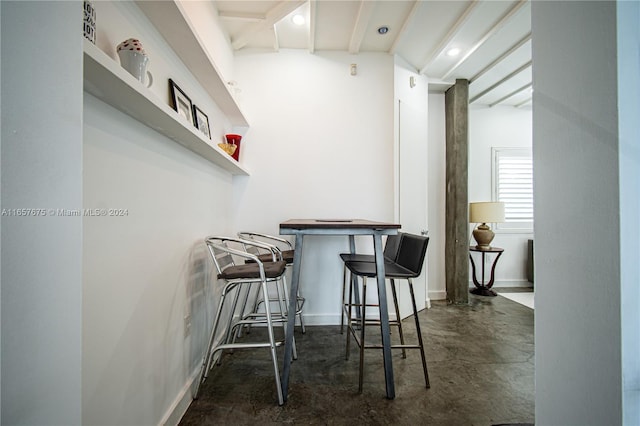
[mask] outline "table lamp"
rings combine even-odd
[[[481,250],[490,250],[491,248],[490,244],[494,237],[494,233],[486,223],[497,223],[505,221],[505,211],[503,202],[477,202],[469,204],[469,221],[472,223],[478,223],[477,228],[473,230],[473,236],[477,243],[476,249]]]

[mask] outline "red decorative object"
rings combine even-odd
[[[227,140],[228,143],[231,144],[236,145],[236,149],[232,156],[236,161],[239,161],[240,147],[241,140],[242,136],[241,135],[233,134],[226,134],[225,136]]]
[[[134,51],[141,53],[145,55],[146,55],[146,53],[141,43],[138,39],[130,38],[120,43],[117,47],[117,51],[125,50]]]

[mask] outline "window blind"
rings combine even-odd
[[[533,165],[531,151],[526,149],[516,148],[493,148],[493,200],[505,203],[505,223],[498,225],[498,229],[532,228],[534,215],[533,206]]]

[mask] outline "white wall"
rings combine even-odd
[[[433,300],[446,300],[445,254],[445,227],[446,203],[445,199],[446,193],[446,159],[445,150],[446,146],[445,119],[445,94],[428,93],[428,132],[429,154],[428,159],[429,179],[428,206],[428,223],[430,239],[429,245],[431,253],[428,259],[428,284],[429,298]]]
[[[195,29],[197,37],[206,49],[208,54],[212,60],[215,68],[222,77],[224,81],[230,82],[234,81],[234,55],[228,37],[220,25],[218,13],[216,7],[213,2],[207,1],[183,1],[181,5],[186,15]]]
[[[82,38],[79,33],[82,16],[81,4],[70,2],[4,2],[0,3],[2,19],[2,208],[8,211],[2,218],[2,321],[2,414],[1,423],[11,425],[63,424],[81,425],[82,221],[80,217],[57,217],[50,209],[78,209],[82,207],[82,163],[81,105],[82,81]],[[14,209],[45,209],[35,215],[21,216],[13,215]]]
[[[402,231],[417,233],[427,229],[428,216],[426,211],[427,205],[427,195],[429,184],[427,164],[429,160],[428,149],[421,145],[428,145],[428,119],[429,115],[428,102],[428,80],[426,76],[420,74],[408,63],[400,57],[394,57],[394,86],[394,175],[395,220],[403,226]],[[405,123],[401,125],[401,108],[414,112],[402,114],[405,119],[414,118],[422,123]],[[402,135],[402,130],[411,128],[411,135]],[[425,205],[413,205],[412,202],[418,202]],[[410,211],[413,206],[417,214]],[[410,178],[421,181],[412,182]],[[413,79],[413,88],[409,82]],[[412,155],[417,158],[408,158]]]
[[[492,197],[492,166],[491,147],[515,147],[532,148],[532,112],[530,108],[515,108],[511,106],[495,106],[490,108],[482,106],[469,106],[469,202],[490,201]],[[505,249],[496,267],[496,278],[495,287],[530,286],[526,276],[527,240],[533,238],[533,231],[523,232],[496,230],[496,236],[491,244]],[[471,228],[470,224],[470,236],[472,245]],[[470,268],[470,278],[472,272]]]
[[[536,424],[546,425],[569,424],[582,425],[623,424],[621,345],[621,253],[621,235],[632,229],[637,230],[637,209],[633,214],[632,226],[620,221],[621,194],[619,181],[618,88],[617,75],[616,2],[532,2],[534,109],[534,169],[536,297],[535,333],[536,356]],[[637,326],[637,275],[633,274],[635,298],[629,307],[636,310],[635,319]],[[628,117],[634,117],[631,129],[637,129],[637,99]],[[638,345],[638,328],[633,326],[628,339]],[[631,254],[637,266],[638,254],[637,243]],[[637,88],[638,72],[629,77]],[[630,177],[637,179],[637,151],[635,168]],[[637,7],[634,33],[637,41]],[[637,413],[638,400],[636,392],[635,403]]]
[[[621,297],[623,394],[623,422],[627,425],[640,424],[640,336],[640,291],[638,291],[638,279],[640,273],[640,223],[637,218],[640,207],[640,124],[637,118],[640,114],[640,36],[640,2],[624,2],[618,4],[617,16],[618,26],[617,38],[618,42],[618,100],[620,147],[619,153],[620,169],[620,213],[621,233],[620,237],[621,273]]]
[[[429,166],[428,113],[428,81],[426,76],[420,75],[413,67],[400,57],[395,57],[394,78],[395,109],[394,113],[395,157],[394,165],[396,178],[394,188],[396,222],[401,224],[403,232],[419,234],[429,229],[428,218]],[[430,239],[422,274],[413,281],[417,309],[421,310],[430,307],[430,302],[428,288],[429,258],[443,256],[436,245],[432,245]],[[404,318],[414,313],[408,286],[399,286],[398,291],[400,316]]]
[[[167,104],[172,105],[168,80],[172,78],[198,108],[208,115],[212,140],[222,142],[224,133],[229,133],[232,129],[228,120],[189,71],[138,7],[130,2],[97,1],[92,3],[96,11],[96,45],[118,64],[120,63],[116,48],[118,44],[129,38],[136,38],[140,40],[149,58],[148,70],[152,73],[154,82],[149,89],[156,97]],[[225,46],[216,31],[210,29],[201,37],[208,43],[210,55],[224,65],[222,69],[228,73],[232,73],[232,67],[226,64],[231,53],[230,45]],[[193,25],[199,24],[202,19],[209,18],[215,27],[217,19],[214,6],[203,2],[185,2],[185,9],[189,14],[189,18],[194,15],[200,17]]]
[[[386,221],[393,220],[393,158],[394,153],[393,114],[393,58],[385,54],[361,54],[356,57],[343,53],[316,53],[312,55],[305,51],[282,50],[276,54],[255,52],[238,54],[235,65],[236,79],[241,89],[245,111],[251,118],[251,127],[242,142],[241,160],[251,172],[251,177],[234,177],[234,226],[236,230],[259,231],[278,235],[278,223],[290,218],[339,218],[352,217]],[[301,278],[301,293],[307,297],[306,316],[308,324],[339,324],[342,271],[338,253],[348,250],[347,238],[341,237],[313,237],[305,239],[304,262]],[[365,249],[372,244],[368,239],[356,241],[360,249]],[[350,63],[358,63],[358,75],[350,76]]]
[[[213,313],[211,264],[202,239],[209,234],[231,234],[232,178],[230,174],[174,142],[85,93],[83,131],[83,206],[87,209],[126,209],[122,217],[85,217],[83,222],[82,417],[82,424],[175,424],[191,400],[190,385],[199,371]],[[209,117],[214,140],[230,130],[229,122],[136,6],[130,3],[95,2],[98,28],[97,45],[118,62],[114,47],[126,38],[139,38],[150,58],[150,69],[156,79],[150,91],[169,105],[168,79],[172,78]],[[190,332],[185,329],[185,317],[191,316]]]
[[[210,262],[202,241],[206,235],[230,232],[228,207],[231,203],[231,178],[228,173],[87,94],[84,103],[84,207],[88,209],[104,208],[127,209],[123,217],[86,217],[84,221],[83,306],[83,424],[157,424],[175,402],[175,397],[187,391],[184,387],[198,370],[211,318]],[[192,316],[191,334],[184,334],[184,316]]]

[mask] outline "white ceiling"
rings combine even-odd
[[[329,50],[347,51],[354,54],[361,52],[384,52],[400,56],[420,73],[429,77],[431,91],[444,91],[459,78],[470,80],[469,97],[471,104],[531,106],[531,26],[529,0],[475,0],[471,1],[397,0],[294,0],[280,1],[214,0],[224,28],[228,32],[234,51],[250,48],[264,49],[276,52],[280,49],[304,49],[312,53]],[[305,24],[297,27],[291,19],[295,13],[305,17]],[[448,56],[447,52],[454,47],[460,49],[458,56]],[[388,27],[388,32],[381,36],[377,30],[382,26]]]

